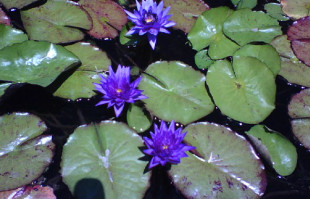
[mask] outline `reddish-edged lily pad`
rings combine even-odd
[[[81,4],[81,5],[88,13],[92,19],[93,23],[93,27],[88,33],[92,36],[99,39],[104,38],[115,38],[119,33],[127,22],[127,16],[122,7],[115,2],[111,0],[82,0],[78,2]]]
[[[177,23],[174,27],[180,29],[185,32],[187,33],[190,31],[198,17],[200,15],[205,11],[209,9],[210,9],[208,5],[202,1],[200,0],[165,0],[165,7],[171,6],[171,10],[170,10],[169,14],[172,14],[171,20]]]
[[[292,47],[296,56],[307,65],[310,66],[310,58],[309,54],[310,50],[310,17],[306,17],[297,21],[289,28],[288,33],[288,38],[292,43]]]
[[[281,2],[282,8],[284,13],[293,18],[298,19],[308,16],[310,12],[310,1],[308,0],[281,0]]]
[[[2,9],[0,7],[0,24],[3,24],[10,25],[11,22],[10,19]]]
[[[0,198],[7,199],[56,199],[56,197],[53,192],[53,189],[49,187],[43,187],[39,185],[35,185],[37,186],[28,186],[16,189],[13,190],[0,192]]]

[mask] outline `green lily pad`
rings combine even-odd
[[[137,133],[124,124],[113,121],[105,121],[98,124],[94,124],[86,126],[81,126],[77,128],[73,134],[72,133],[64,147],[61,165],[61,172],[64,181],[68,186],[72,193],[79,193],[75,188],[79,187],[79,189],[83,188],[83,180],[85,181],[84,186],[87,186],[87,181],[97,181],[104,189],[103,197],[93,197],[96,198],[142,198],[149,186],[150,172],[143,174],[147,161],[138,160],[145,155],[138,148],[143,146],[143,142]],[[95,195],[98,190],[98,186],[91,186],[89,191]]]
[[[198,51],[210,45],[211,54],[209,51],[209,56],[214,59],[220,59],[231,55],[240,47],[233,42],[224,35],[223,36],[222,28],[224,21],[230,16],[233,11],[226,7],[220,7],[214,8],[209,10],[205,12],[200,16],[198,18],[194,26],[188,35],[188,38],[192,44],[194,49]]]
[[[128,110],[127,115],[127,122],[130,127],[134,129],[138,132],[143,132],[150,128],[151,124],[152,126],[153,119],[151,115],[143,106],[144,105],[136,104],[131,104]]]
[[[289,114],[292,119],[291,124],[293,133],[304,146],[308,149],[310,149],[310,96],[310,89],[306,89],[293,96],[288,107],[288,112]]]
[[[4,94],[5,90],[13,83],[4,83],[0,84],[0,97]]]
[[[169,173],[175,186],[188,198],[227,198],[232,199],[249,198],[253,199],[258,198],[264,193],[267,183],[264,167],[251,146],[244,138],[225,127],[204,122],[189,125],[183,130],[188,132],[185,141],[191,145],[196,147],[196,151],[199,156],[190,154],[188,158],[183,158],[181,163],[176,165],[172,165],[171,169]]]
[[[144,100],[146,108],[154,115],[166,121],[170,121],[174,120],[183,124],[187,124],[199,119],[207,115],[213,111],[214,107],[205,87],[205,78],[203,74],[193,69],[189,66],[183,63],[176,61],[168,62],[164,61],[154,63],[148,66],[138,89],[144,90],[144,94],[150,98]]]
[[[1,80],[25,83],[25,82],[40,85],[44,87],[49,85],[51,83],[63,72],[75,66],[79,63],[79,59],[70,52],[61,46],[45,42],[25,41],[25,42],[12,45],[0,50],[0,80]]]
[[[6,8],[7,9],[16,8],[20,9],[28,5],[29,5],[34,2],[38,1],[40,0],[0,0],[0,4],[1,2]]]
[[[169,14],[172,14],[171,20],[177,23],[174,27],[183,31],[186,33],[190,32],[197,19],[198,16],[200,15],[205,11],[210,9],[210,8],[205,2],[198,0],[165,0],[165,7],[167,7],[171,6],[171,10],[170,10]]]
[[[23,33],[23,31],[16,29],[10,26],[7,26],[3,24],[0,24],[0,39],[1,37],[0,44],[0,49],[1,49],[7,46],[11,45],[15,43],[19,43],[28,40],[28,36],[27,35]]]
[[[199,69],[205,69],[209,67],[210,65],[214,63],[214,59],[213,61],[208,55],[208,50],[202,50],[198,52],[197,52],[195,56],[195,63]]]
[[[281,68],[281,60],[279,55],[275,48],[268,44],[264,45],[253,45],[247,44],[249,45],[244,46],[236,52],[235,52],[234,56],[248,56],[257,58],[259,60],[265,64],[273,73],[276,76],[279,72]]]
[[[83,8],[83,9],[87,11],[92,20],[93,24],[92,29],[88,33],[92,36],[99,39],[104,38],[115,38],[119,33],[127,22],[127,16],[122,7],[115,2],[111,0],[80,0],[79,2]]]
[[[232,0],[232,2],[236,7],[237,5],[237,9],[242,9],[247,8],[251,9],[255,7],[256,7],[257,3],[257,0]]]
[[[92,26],[92,24],[88,17],[87,13],[78,6],[68,2],[59,0],[49,0],[44,5],[27,10],[21,12],[21,16],[25,29],[28,34],[30,39],[35,40],[49,41],[53,43],[65,43],[82,40],[84,38],[84,34],[79,28],[89,30]]]
[[[282,8],[280,4],[276,3],[267,3],[266,5],[265,3],[264,9],[266,10],[267,14],[268,14],[272,17],[280,21],[285,21],[289,20],[289,16],[288,18],[282,10]]]
[[[291,48],[291,44],[289,40],[287,39],[287,35],[282,35],[273,39],[273,40],[270,44],[275,48],[281,57],[294,60],[298,60],[295,55]]]
[[[0,24],[10,25],[11,24],[11,20],[10,19],[2,9],[0,7]]]
[[[217,61],[208,69],[207,78],[207,83],[216,105],[218,106],[222,113],[238,121],[246,123],[255,124],[262,121],[272,112],[275,107],[275,100],[276,88],[275,79],[273,74],[264,63],[253,57],[234,57],[233,65],[226,60]]]
[[[46,129],[45,125],[38,117],[24,113],[15,113],[10,115],[5,115],[0,118],[0,174],[0,191],[14,189],[30,183],[42,174],[47,166],[51,163],[54,149],[55,147],[52,141],[52,136],[40,136]]]
[[[297,163],[297,152],[295,146],[287,139],[283,135],[268,128],[262,125],[256,125],[249,130],[251,131],[246,132],[250,139],[254,144],[256,148],[263,156],[272,166],[279,175],[286,176],[292,174],[296,167]]]
[[[277,36],[282,34],[281,28],[277,20],[262,12],[254,11],[249,10],[251,9],[242,9],[234,12],[228,17],[223,26],[223,30],[226,36],[227,36],[242,46],[248,43],[253,42],[263,42],[267,43],[271,42],[273,38]]]
[[[305,17],[310,15],[310,1],[308,0],[281,0],[281,2],[282,8],[284,13],[293,18],[298,19]]]

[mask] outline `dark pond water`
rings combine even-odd
[[[105,109],[105,106],[96,107],[95,104],[102,98],[98,95],[90,99],[83,99],[75,101],[70,101],[52,96],[51,92],[53,87],[45,89],[41,87],[27,84],[15,84],[9,88],[0,100],[0,114],[17,111],[23,111],[32,113],[42,118],[50,129],[45,134],[52,134],[54,143],[56,143],[56,152],[52,163],[40,179],[35,183],[52,186],[58,199],[69,199],[73,198],[66,185],[63,183],[59,173],[62,150],[64,144],[67,138],[74,130],[77,126],[107,119],[113,116],[114,114],[112,109]],[[290,141],[294,143],[298,151],[298,164],[294,173],[287,177],[278,176],[270,167],[266,166],[268,184],[264,199],[286,199],[290,198],[301,199],[305,199],[310,198],[310,154],[293,136],[291,131],[290,120],[287,111],[287,106],[292,96],[304,88],[288,84],[283,78],[277,76],[277,94],[276,109],[263,123],[272,129],[283,133]],[[88,37],[84,40],[92,40],[109,55],[114,65],[120,64],[125,65],[136,65],[143,69],[153,62],[159,60],[179,60],[195,67],[194,58],[195,53],[187,43],[186,35],[180,31],[172,31],[171,35],[160,34],[157,46],[160,46],[160,50],[153,52],[146,41],[134,48],[129,48],[122,46],[118,43],[118,39],[114,40],[98,40]],[[150,188],[145,195],[145,199],[180,199],[184,198],[180,192],[174,188],[166,173],[164,168],[154,168]],[[230,119],[222,115],[218,109],[200,121],[208,121],[224,125],[242,134],[251,128],[251,125],[246,125]],[[210,7],[216,7],[222,5],[233,7],[229,0],[205,0]],[[14,9],[8,12],[16,27],[22,28],[19,16],[19,10]],[[264,3],[272,1],[259,1],[259,5],[254,9],[261,10]],[[281,23],[285,32],[290,22]],[[126,121],[124,114],[116,120],[122,121]],[[40,1],[33,7],[45,1]]]

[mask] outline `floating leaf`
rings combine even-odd
[[[16,29],[10,26],[7,26],[3,24],[0,24],[0,39],[1,37],[0,44],[0,49],[1,49],[7,46],[11,45],[15,43],[19,43],[28,40],[28,36],[27,35],[23,33],[23,31]]]
[[[83,32],[77,28],[87,29],[86,30],[91,28],[92,24],[88,17],[87,13],[78,6],[72,4],[65,1],[55,0],[49,0],[44,5],[27,10],[21,12],[21,16],[25,29],[28,34],[30,39],[34,40],[38,40],[49,41],[53,43],[65,43],[82,40],[84,36]]]
[[[2,116],[0,119],[0,132],[1,130],[0,139],[0,191],[14,189],[30,183],[42,174],[47,166],[51,163],[54,149],[55,147],[52,141],[52,136],[40,136],[46,129],[45,125],[38,117],[23,113],[14,113],[14,114]]]
[[[248,56],[257,58],[259,60],[265,64],[273,73],[276,76],[279,72],[281,68],[281,60],[279,55],[275,48],[268,44],[264,45],[249,45],[251,44],[244,46],[236,52],[235,52],[234,56]]]
[[[123,28],[120,34],[120,43],[123,45],[137,45],[137,44],[141,37],[136,34],[132,35],[126,35],[126,34],[134,25],[134,24],[130,22],[126,24]]]
[[[151,124],[152,126],[153,119],[150,113],[146,110],[145,110],[143,106],[135,104],[131,104],[128,110],[127,115],[127,122],[130,127],[134,129],[138,132],[143,132],[150,128]]]
[[[10,19],[2,9],[0,7],[0,24],[4,24],[9,25],[11,24],[11,20]]]
[[[205,12],[200,16],[198,18],[194,26],[188,35],[188,38],[192,44],[194,49],[198,51],[210,45],[209,56],[214,59],[220,59],[231,55],[240,47],[229,39],[223,34],[222,29],[223,24],[226,19],[233,11],[226,7],[220,7],[218,8],[214,8]]]
[[[0,4],[1,2],[6,8],[7,9],[16,8],[20,9],[28,5],[29,5],[34,2],[38,1],[40,0],[0,0]]]
[[[170,10],[169,14],[172,14],[171,20],[177,23],[174,27],[183,31],[186,33],[190,32],[198,16],[202,14],[205,11],[210,9],[208,5],[202,1],[200,0],[165,0],[165,7],[171,6],[171,10]]]
[[[81,5],[88,13],[92,19],[93,23],[93,27],[92,28],[88,33],[94,37],[99,39],[104,38],[114,38],[118,35],[118,31],[122,30],[123,26],[127,23],[127,16],[122,7],[115,2],[111,0],[80,0],[79,2]]]
[[[138,89],[144,90],[144,94],[150,98],[144,100],[146,108],[154,115],[164,120],[169,121],[175,120],[184,124],[187,124],[205,116],[212,112],[214,108],[214,106],[205,88],[205,78],[203,74],[194,70],[189,66],[177,61],[170,62],[157,62],[148,66]]]
[[[189,125],[183,130],[188,132],[185,141],[191,145],[196,146],[199,157],[195,155],[189,154],[190,157],[182,159],[181,163],[176,165],[172,165],[171,169],[169,173],[175,186],[188,198],[233,198],[231,199],[248,198],[255,199],[262,195],[266,188],[266,178],[263,165],[257,157],[251,145],[241,136],[222,126],[203,122]]]
[[[257,0],[232,0],[232,2],[236,7],[237,5],[237,9],[249,8],[250,9],[254,8],[257,4]]]
[[[113,121],[105,121],[98,124],[78,127],[73,134],[71,134],[64,148],[61,165],[62,169],[61,171],[64,182],[68,185],[71,192],[76,194],[77,198],[86,198],[84,197],[79,197],[79,189],[83,189],[88,184],[93,182],[98,186],[88,186],[89,190],[94,195],[94,198],[142,198],[149,185],[150,172],[143,174],[147,162],[138,159],[145,155],[138,148],[143,146],[143,141],[134,131],[124,124]],[[101,185],[103,191],[98,190]]]
[[[272,112],[275,107],[275,100],[276,88],[275,79],[273,74],[264,63],[253,57],[234,57],[233,65],[226,60],[217,61],[208,69],[207,78],[207,83],[216,105],[218,106],[222,113],[236,120],[246,123],[254,124],[262,121]]]
[[[207,53],[208,53],[208,50],[202,50],[198,52],[197,52],[195,56],[195,64],[196,64],[198,68],[202,69],[206,69],[207,68],[212,64],[214,63],[214,60],[213,60],[209,57]]]
[[[306,89],[304,90],[303,90],[299,93],[293,96],[289,104],[288,109],[289,116],[292,118],[291,124],[292,126],[292,130],[294,134],[303,145],[308,149],[310,149],[310,96],[310,89]]]
[[[27,186],[26,187],[15,189],[13,190],[0,192],[0,198],[7,199],[56,199],[56,197],[53,192],[53,189],[49,187],[33,186],[35,187]]]
[[[291,17],[296,18],[294,19],[299,19],[308,16],[310,13],[310,1],[308,0],[281,0],[282,10],[283,8],[284,13]]]
[[[276,171],[278,173],[283,176],[286,176],[292,174],[296,167],[297,163],[297,152],[295,146],[291,142],[278,132],[273,131],[262,125],[256,125],[249,130],[251,131],[246,132],[250,139],[254,144],[256,148]]]
[[[292,44],[292,49],[293,49],[296,56],[307,65],[310,66],[310,58],[309,54],[310,50],[310,17],[306,17],[297,21],[289,28],[288,33],[288,39],[291,40]]]
[[[276,3],[267,3],[266,5],[265,3],[264,9],[266,10],[267,14],[268,14],[272,17],[280,21],[285,21],[289,20],[289,19],[282,10],[282,8],[280,4]]]
[[[250,42],[259,41],[267,43],[271,42],[273,38],[277,36],[282,34],[281,28],[277,20],[262,12],[252,11],[249,9],[242,9],[234,12],[228,17],[224,24],[223,28],[224,34],[242,46]]]
[[[0,80],[12,81],[16,83],[19,82],[23,83],[25,82],[40,85],[44,87],[47,86],[55,80],[60,73],[73,67],[80,62],[77,57],[76,57],[70,52],[61,46],[45,42],[25,41],[25,42],[12,45],[0,50]]]

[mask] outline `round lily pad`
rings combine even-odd
[[[264,45],[250,45],[250,44],[242,47],[242,48],[235,52],[234,56],[248,56],[257,58],[259,60],[265,64],[273,73],[276,76],[279,72],[281,68],[281,60],[279,55],[275,48],[268,44]]]
[[[249,130],[251,131],[246,132],[250,139],[254,144],[256,148],[263,156],[272,166],[279,175],[286,176],[292,174],[296,167],[297,163],[297,152],[295,146],[287,139],[283,135],[268,128],[262,125],[256,125]]]
[[[203,1],[197,0],[165,0],[165,7],[171,6],[171,9],[169,13],[173,16],[169,18],[177,24],[173,27],[179,29],[187,33],[191,30],[196,21],[198,16],[202,14],[205,11],[210,9],[208,5]]]
[[[15,43],[19,43],[28,40],[28,36],[27,35],[23,33],[23,31],[16,29],[10,26],[7,26],[3,24],[0,24],[0,39],[1,37],[0,44],[0,49],[1,49],[7,46],[11,45]]]
[[[23,1],[19,0],[0,0],[0,4],[1,2],[6,8],[7,9],[16,8],[20,9],[34,2],[38,1],[40,0],[21,0]]]
[[[288,107],[288,111],[290,116],[292,119],[291,123],[293,132],[294,134],[303,145],[308,149],[310,149],[310,96],[310,89],[306,89],[293,96]]]
[[[38,117],[24,113],[16,113],[9,115],[5,115],[0,118],[0,174],[0,191],[14,189],[30,183],[41,175],[52,160],[53,153],[55,146],[52,142],[52,136],[40,136],[46,129],[45,125]]]
[[[185,141],[191,145],[196,147],[196,154],[189,154],[189,158],[183,158],[181,163],[176,165],[172,165],[171,170],[169,170],[169,174],[176,187],[188,198],[228,198],[232,199],[249,198],[253,199],[258,198],[264,193],[267,183],[264,167],[251,146],[243,137],[223,126],[202,122],[188,125],[184,130],[188,132]]]
[[[271,42],[273,38],[277,36],[282,34],[281,28],[277,20],[262,12],[256,11],[252,11],[249,9],[242,9],[234,12],[228,17],[223,26],[223,30],[226,36],[227,36],[242,46],[248,43],[253,42],[263,42],[267,43]]]
[[[131,104],[128,110],[127,115],[127,122],[130,127],[134,129],[138,132],[143,132],[150,128],[151,124],[152,126],[153,119],[151,115],[143,106],[144,105],[136,104]]]
[[[275,79],[273,74],[264,63],[253,57],[234,57],[233,64],[225,60],[216,61],[209,69],[207,75],[207,83],[216,105],[218,106],[222,113],[236,120],[246,123],[255,124],[262,121],[272,112],[275,107],[275,100],[276,88]]]
[[[25,82],[40,85],[44,87],[52,83],[62,72],[71,68],[75,66],[79,63],[79,59],[69,51],[64,48],[64,47],[46,42],[26,41],[25,42],[12,45],[7,47],[0,50],[0,80],[1,80],[25,83]]]
[[[282,10],[282,6],[280,4],[276,3],[267,3],[266,5],[265,3],[264,9],[266,10],[267,14],[268,14],[272,17],[280,21],[285,21],[289,20],[289,16],[288,18]]]
[[[196,64],[198,68],[202,69],[206,69],[207,68],[212,64],[214,63],[214,59],[213,61],[208,55],[208,50],[202,50],[198,52],[197,52],[195,56],[195,64]]]
[[[147,109],[154,115],[166,121],[170,121],[174,120],[183,124],[187,124],[205,116],[212,112],[214,108],[214,106],[209,96],[205,87],[205,78],[203,74],[193,69],[189,66],[183,63],[176,61],[168,62],[164,61],[150,64],[143,75],[143,78],[138,88],[145,91],[142,93],[150,98],[143,100]]]
[[[21,12],[21,16],[25,29],[28,34],[30,39],[35,40],[49,41],[55,43],[65,43],[82,40],[84,38],[84,34],[79,28],[89,30],[92,26],[92,24],[88,17],[87,13],[78,6],[68,2],[64,1],[54,1],[50,0],[41,6],[37,7]]]
[[[89,192],[93,194],[94,198],[142,198],[149,186],[150,172],[144,174],[144,170],[147,164],[146,161],[138,160],[145,155],[138,148],[143,146],[143,140],[137,134],[137,133],[124,124],[113,121],[105,121],[98,124],[86,125],[78,127],[73,134],[72,133],[64,147],[61,165],[61,172],[64,181],[68,186],[70,190],[77,198],[81,198],[83,192],[78,191],[87,187]],[[89,184],[96,184],[96,186],[89,186]]]
[[[304,17],[309,16],[310,12],[310,1],[308,0],[281,0],[281,2],[282,8],[284,13],[291,17],[296,18],[294,19],[299,19]]]

